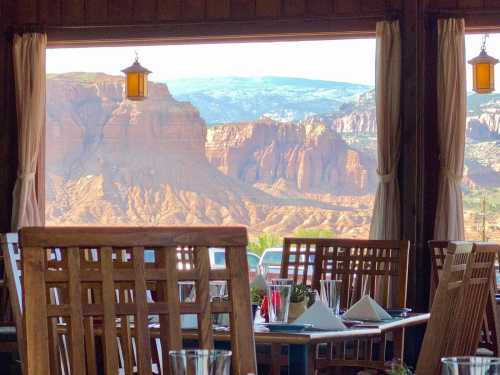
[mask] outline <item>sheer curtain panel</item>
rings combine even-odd
[[[24,226],[37,226],[43,223],[36,192],[35,179],[36,170],[45,124],[46,69],[45,67],[47,38],[45,34],[35,33],[27,33],[20,35],[15,35],[13,41],[13,57],[17,119],[18,135],[18,159],[17,178],[13,193],[12,230],[16,231]]]
[[[401,134],[400,123],[401,51],[400,27],[398,21],[383,21],[377,23],[376,30],[376,108],[378,155],[378,168],[379,182],[376,194],[370,230],[370,239],[395,240],[400,238],[400,196],[397,175]]]
[[[464,240],[464,229],[463,208],[461,187],[464,165],[465,133],[466,121],[466,66],[465,43],[465,24],[464,19],[439,19],[438,24],[438,64],[437,68],[438,90],[438,139],[440,151],[440,174],[437,207],[434,229],[434,238],[438,240]]]

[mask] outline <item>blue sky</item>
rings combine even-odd
[[[257,43],[242,43],[124,47],[79,48],[65,49],[48,49],[47,54],[47,73],[57,73],[81,71],[88,72],[101,72],[117,75],[121,74],[121,70],[131,64],[135,56],[134,51],[139,53],[141,63],[153,72],[150,76],[151,81],[162,81],[185,78],[203,77],[238,76],[250,77],[261,76],[283,76],[346,82],[374,85],[375,39],[350,39],[345,40]],[[466,48],[467,60],[477,55],[480,50],[482,35],[476,34],[466,36]],[[487,44],[488,53],[500,59],[500,33],[491,34]],[[496,86],[500,91],[500,64],[497,65]],[[468,88],[471,88],[471,69],[468,65]]]

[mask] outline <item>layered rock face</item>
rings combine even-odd
[[[373,191],[375,184],[374,172],[376,168],[374,160],[349,147],[334,131],[321,124],[289,124],[277,123],[271,120],[261,120],[256,122],[241,124],[229,124],[212,127],[208,131],[206,150],[209,161],[224,173],[248,184],[265,184],[270,185],[287,183],[287,188],[301,192],[312,192],[355,195],[364,194]]]
[[[478,116],[469,117],[467,120],[467,136],[473,139],[482,140],[500,140],[500,108],[491,108],[486,111]]]
[[[355,102],[343,104],[338,111],[328,114],[312,116],[303,122],[307,124],[314,124],[318,123],[327,125],[331,129],[337,133],[342,134],[349,134],[357,136],[362,135],[370,135],[375,136],[377,131],[376,122],[375,95],[374,90],[361,94]]]

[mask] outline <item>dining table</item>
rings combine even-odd
[[[342,340],[359,339],[377,336],[392,330],[424,324],[430,319],[430,313],[411,313],[406,316],[391,319],[378,322],[361,322],[352,326],[345,330],[332,331],[311,329],[300,332],[280,331],[270,331],[264,324],[256,323],[254,327],[254,335],[256,344],[275,344],[288,345],[288,369],[290,375],[305,375],[314,374],[315,369],[314,365],[316,346],[320,344],[326,344]],[[230,339],[230,333],[228,327],[216,327],[214,331],[214,339],[218,348],[230,349],[229,345]],[[186,340],[197,340],[198,331],[188,329],[183,331],[183,338]]]

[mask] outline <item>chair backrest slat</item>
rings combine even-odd
[[[248,267],[246,259],[239,255],[246,252],[246,248],[241,246],[235,246],[227,248],[226,258],[228,262],[230,275],[229,280],[229,292],[232,308],[232,313],[230,316],[230,321],[231,327],[236,327],[248,324],[247,322],[252,320],[251,305],[244,303],[238,303],[236,296],[242,291],[248,290]],[[253,333],[249,331],[237,331],[232,328],[231,333],[232,352],[234,356],[239,359],[233,365],[233,373],[237,374],[258,373],[255,371],[251,371],[245,370],[253,367],[254,357],[247,354],[254,352],[253,345]]]
[[[113,374],[118,373],[118,356],[116,344],[117,330],[115,323],[115,317],[116,315],[114,303],[105,303],[103,306],[104,335],[103,336],[105,369],[106,373]],[[106,271],[112,268],[112,255],[113,251],[111,247],[103,247],[101,251],[101,266],[102,288],[102,301],[113,301],[116,295],[114,285],[113,274]]]
[[[69,326],[71,365],[73,370],[72,374],[79,375],[83,375],[85,367],[84,349],[84,334],[83,319],[82,294],[80,260],[79,248],[73,247],[69,247],[67,254],[68,284],[68,304],[70,312],[70,321]]]
[[[151,359],[150,338],[148,326],[148,312],[147,291],[145,274],[144,251],[144,247],[134,246],[132,252],[133,256],[134,282],[133,296],[134,300],[135,310],[134,324],[135,328],[135,342],[137,346],[138,364],[138,370],[140,374],[151,375]]]
[[[444,266],[449,241],[441,241],[433,240],[428,242],[428,247],[430,252],[431,264],[431,275],[430,286],[431,284],[430,293],[430,302],[432,306],[432,304],[436,289],[439,282],[440,275]]]
[[[181,314],[197,314],[199,346],[206,349],[213,348],[212,312],[230,314],[231,346],[233,351],[232,374],[256,373],[255,353],[246,252],[247,237],[246,229],[238,227],[112,228],[23,228],[20,233],[24,269],[30,273],[23,278],[26,311],[27,363],[27,375],[57,372],[49,359],[57,358],[60,354],[48,353],[57,350],[57,345],[49,345],[49,341],[66,339],[70,366],[63,373],[93,375],[96,367],[91,363],[97,351],[101,351],[106,374],[116,374],[121,368],[125,375],[135,372],[142,374],[169,373],[168,351],[182,349]],[[209,251],[211,247],[225,249],[226,269],[211,269]],[[228,299],[216,300],[211,296],[210,282],[226,282],[229,292]],[[192,298],[180,302],[179,287],[186,284],[191,287]],[[94,340],[97,335],[102,336],[100,340]]]
[[[195,286],[196,288],[196,298],[198,301],[200,310],[206,312],[203,314],[198,314],[198,327],[200,327],[200,347],[203,349],[213,349],[212,321],[211,306],[210,302],[209,277],[210,261],[207,247],[201,247],[196,249],[195,253],[196,271],[198,275]]]

